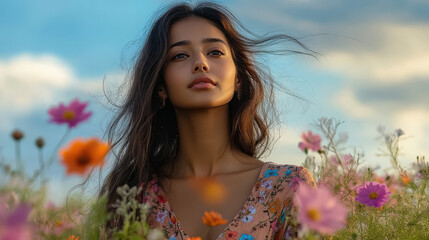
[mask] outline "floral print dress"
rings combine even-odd
[[[296,229],[290,225],[291,213],[293,206],[293,196],[298,186],[302,182],[315,187],[314,180],[310,172],[305,168],[293,165],[283,165],[270,162],[265,162],[259,174],[259,176],[250,194],[241,210],[235,216],[222,233],[218,236],[217,240],[229,240],[290,239],[298,234]],[[149,184],[147,192],[142,192],[139,197],[140,202],[151,204],[148,215],[148,220],[150,228],[157,228],[162,230],[166,239],[171,240],[186,240],[189,236],[185,233],[183,228],[171,209],[168,202],[156,177]]]

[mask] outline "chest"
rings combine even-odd
[[[200,237],[203,239],[215,240],[225,229],[241,210],[248,199],[249,195],[253,194],[254,186],[257,181],[259,170],[248,171],[246,174],[202,180],[183,180],[169,181],[167,189],[164,193],[167,199],[170,208],[186,233],[191,237]],[[222,215],[223,219],[228,223],[212,227],[205,225],[202,220],[204,213],[212,210]]]

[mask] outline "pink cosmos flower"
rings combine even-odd
[[[73,100],[68,106],[66,106],[61,103],[58,107],[54,107],[50,108],[48,112],[51,117],[50,122],[53,122],[59,124],[68,124],[69,128],[75,127],[77,125],[81,122],[87,120],[92,114],[92,112],[84,112],[85,109],[88,103],[86,102],[81,103],[78,99]]]
[[[299,143],[298,147],[302,150],[306,152],[310,149],[316,152],[317,151],[321,150],[321,145],[320,147],[321,141],[321,139],[319,135],[315,134],[312,133],[310,129],[308,132],[309,133],[302,133],[302,138],[303,142],[299,142]]]
[[[357,190],[357,195],[356,200],[368,206],[376,207],[380,207],[385,204],[389,200],[389,196],[391,193],[387,187],[385,183],[381,184],[377,182],[366,182],[364,186],[359,187]]]
[[[294,198],[294,202],[298,208],[298,219],[300,223],[322,234],[332,234],[338,230],[342,229],[346,224],[346,220],[348,212],[341,202],[334,196],[331,193],[327,188],[321,188],[315,189],[305,184],[300,184]]]
[[[30,213],[31,209],[30,207],[23,204],[19,205],[14,211],[10,213],[5,209],[0,206],[0,240],[23,240],[32,239],[33,234],[32,232],[32,228],[27,221],[29,213]]]

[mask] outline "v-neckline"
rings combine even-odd
[[[249,201],[255,193],[257,183],[259,182],[264,173],[264,171],[270,163],[274,163],[272,162],[264,162],[260,170],[257,178],[252,188],[250,193],[246,199],[246,200],[241,208],[234,216],[228,224],[218,236],[216,239],[217,240],[219,239],[221,235],[225,234],[226,231],[231,225],[240,215],[240,213],[244,211],[242,210],[248,205]],[[156,182],[159,187],[159,193],[161,193],[161,195],[165,196],[165,206],[166,210],[170,212],[171,216],[175,218],[178,226],[179,226],[179,230],[182,235],[185,236],[189,237],[189,236],[185,231],[182,225],[174,212],[171,207],[167,199],[161,184],[160,185],[159,179],[155,175]]]

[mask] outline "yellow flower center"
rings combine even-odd
[[[378,195],[376,192],[372,192],[369,194],[369,198],[371,199],[375,199],[379,196]]]
[[[56,220],[55,227],[61,227],[63,225],[62,221],[58,220],[57,222]]]
[[[320,211],[314,208],[311,208],[307,210],[307,216],[311,219],[315,221],[318,221],[320,218]]]
[[[73,120],[75,117],[75,113],[72,111],[68,110],[64,112],[63,115],[63,119],[68,120]]]

